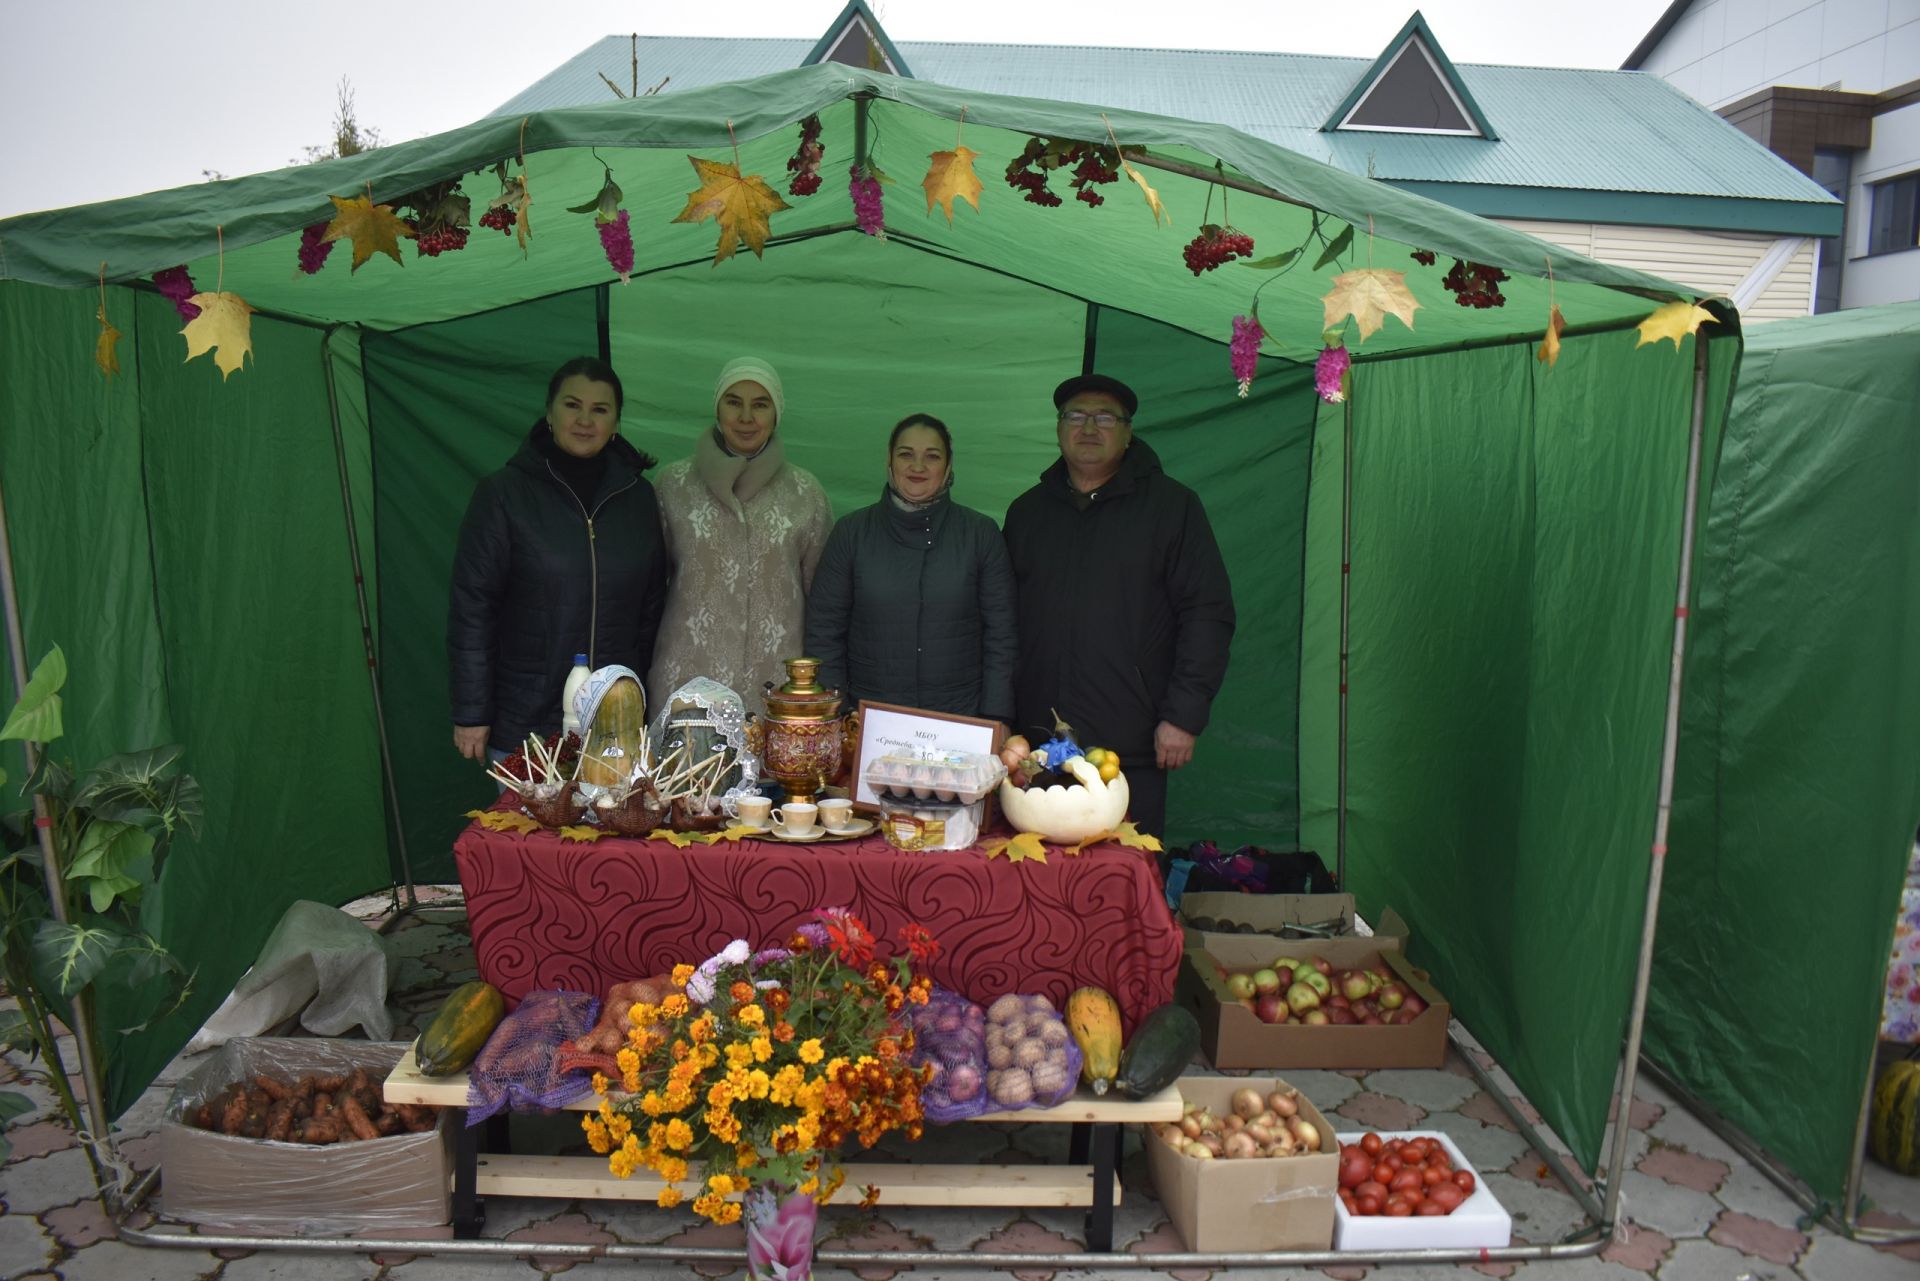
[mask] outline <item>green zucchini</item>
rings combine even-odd
[[[1115,1087],[1124,1098],[1139,1099],[1151,1097],[1172,1084],[1190,1066],[1201,1045],[1201,1029],[1195,1016],[1185,1006],[1166,1004],[1150,1012],[1142,1021],[1121,1055]]]

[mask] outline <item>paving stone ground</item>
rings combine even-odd
[[[1602,1257],[1507,1264],[1148,1270],[1101,1268],[1084,1253],[1080,1211],[1004,1208],[828,1207],[820,1222],[823,1249],[970,1251],[971,1267],[863,1266],[855,1271],[821,1268],[822,1280],[923,1281],[985,1276],[1034,1281],[1145,1278],[1317,1281],[1479,1281],[1481,1277],[1560,1281],[1920,1281],[1920,1247],[1879,1248],[1803,1224],[1801,1208],[1684,1108],[1644,1080],[1633,1110],[1624,1194],[1628,1220]],[[11,1281],[538,1281],[542,1278],[740,1278],[744,1269],[727,1263],[433,1255],[425,1252],[371,1254],[135,1247],[115,1238],[113,1226],[92,1199],[85,1158],[43,1089],[19,1075],[29,1065],[13,1053],[0,1060],[0,1081],[44,1104],[8,1127],[15,1153],[0,1171],[0,1279]],[[1516,1241],[1556,1242],[1585,1225],[1587,1218],[1456,1054],[1443,1071],[1303,1071],[1287,1075],[1341,1128],[1409,1124],[1451,1135],[1515,1217]],[[738,1248],[742,1234],[648,1204],[495,1198],[488,1206],[488,1240]],[[403,917],[387,935],[396,961],[395,1036],[409,1037],[445,991],[473,976],[473,959],[457,899],[429,887],[420,912]],[[1135,1137],[1121,1160],[1123,1199],[1115,1218],[1115,1249],[1141,1256],[1186,1249],[1154,1193],[1144,1152]],[[1056,1156],[1061,1137],[1052,1127],[966,1126],[927,1138],[943,1160],[1034,1161]],[[175,1062],[122,1119],[121,1156],[140,1171],[158,1162],[157,1126],[170,1086],[191,1063]],[[1920,1183],[1868,1164],[1866,1189],[1880,1227],[1920,1230]],[[515,1142],[556,1143],[564,1125],[516,1119]],[[1058,1267],[997,1267],[993,1256],[1010,1252],[1058,1254]],[[355,911],[375,925],[385,902],[370,900]],[[142,1229],[154,1221],[142,1212],[129,1225]]]

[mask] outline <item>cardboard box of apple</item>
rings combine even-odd
[[[1268,966],[1247,970],[1230,971],[1221,966],[1221,976],[1229,993],[1268,1024],[1341,1025],[1390,1025],[1410,1023],[1428,1008],[1427,1001],[1387,973],[1377,968],[1338,970],[1321,957],[1281,957]]]

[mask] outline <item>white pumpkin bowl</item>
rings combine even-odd
[[[1100,779],[1098,770],[1077,756],[1062,767],[1081,782],[1074,787],[1018,788],[1008,781],[1002,781],[999,788],[1000,805],[1016,831],[1033,832],[1055,843],[1071,843],[1116,830],[1125,818],[1131,793],[1124,773],[1107,782]]]

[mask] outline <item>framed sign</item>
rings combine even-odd
[[[996,758],[1005,737],[1005,727],[996,721],[862,700],[859,705],[860,729],[850,793],[858,811],[878,814],[880,798],[868,780],[870,767],[882,761],[897,768],[909,762],[926,773],[927,800],[954,801],[963,797],[968,784],[964,772],[951,769],[945,763],[956,755],[984,755]]]

